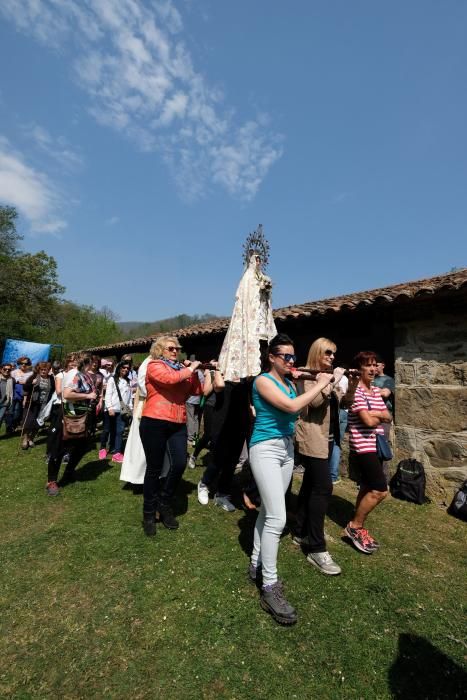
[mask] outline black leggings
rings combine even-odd
[[[235,383],[226,382],[224,391],[216,396],[216,405],[213,413],[212,436],[210,461],[202,477],[202,482],[207,486],[212,486],[218,478],[217,492],[221,494],[230,494],[235,468],[237,464],[245,441],[248,437],[250,429],[249,410],[249,399],[248,384],[244,382]]]
[[[63,440],[62,410],[60,405],[53,415],[53,422],[50,429],[47,443],[48,465],[48,482],[57,481],[62,459],[65,454],[69,452],[69,460],[65,472],[66,476],[73,474],[79,462],[82,458],[89,448],[89,442],[86,438],[82,438],[74,440]]]
[[[301,463],[305,469],[302,483],[298,497],[297,524],[297,533],[302,537],[307,535],[309,543],[307,549],[313,553],[323,552],[327,550],[324,534],[324,521],[332,491],[332,483],[328,459],[310,457],[301,455]]]
[[[170,421],[151,418],[143,416],[140,423],[140,435],[146,457],[147,465],[144,481],[143,492],[143,512],[146,516],[154,514],[158,506],[169,505],[181,480],[186,466],[187,454],[187,429],[186,424],[175,423]],[[166,451],[167,450],[170,462],[169,472],[164,480],[160,479]]]

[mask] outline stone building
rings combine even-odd
[[[349,366],[354,355],[360,350],[373,349],[386,360],[386,372],[396,377],[395,425],[395,465],[400,459],[415,457],[424,464],[427,475],[427,494],[439,501],[450,501],[454,490],[467,476],[467,268],[445,275],[278,309],[273,312],[278,331],[288,333],[294,340],[299,364],[304,363],[310,343],[319,336],[330,337],[338,346],[337,363]],[[229,322],[228,317],[174,332],[187,353],[205,361],[217,357]],[[154,338],[148,337],[91,349],[99,355],[114,354],[117,358],[127,352],[146,352]]]

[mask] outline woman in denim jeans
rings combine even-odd
[[[288,625],[294,624],[297,620],[296,611],[285,598],[282,584],[277,575],[277,556],[280,537],[286,522],[285,494],[291,480],[293,468],[293,433],[298,413],[323,389],[334,379],[332,374],[319,374],[313,389],[297,396],[294,385],[285,376],[292,373],[296,379],[301,374],[292,370],[296,358],[292,341],[285,333],[274,337],[268,347],[268,371],[257,377],[253,384],[252,395],[256,418],[250,444],[250,465],[261,499],[261,505],[255,526],[253,549],[249,571],[250,580],[257,584],[262,573],[261,607],[272,615],[277,622]]]

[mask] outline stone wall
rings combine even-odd
[[[449,503],[456,489],[467,477],[467,325],[466,304],[458,302],[447,307],[434,309],[424,306],[397,314],[395,320],[395,376],[396,380],[395,447],[395,465],[400,459],[415,458],[424,464],[427,477],[427,495],[439,502]]]

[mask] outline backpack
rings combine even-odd
[[[448,509],[448,513],[462,520],[467,521],[467,479],[462,485],[455,495],[451,504]]]
[[[423,464],[414,459],[408,459],[400,461],[395,472],[390,481],[390,490],[393,497],[423,505],[427,500],[425,496],[426,478]]]

